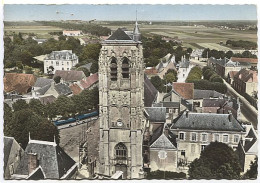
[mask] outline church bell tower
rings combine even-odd
[[[135,179],[142,178],[143,168],[142,146],[144,127],[144,118],[143,114],[144,106],[144,75],[143,52],[142,44],[140,40],[141,36],[137,23],[137,21],[133,32],[125,31],[119,28],[106,40],[103,42],[99,58],[99,101],[100,105],[99,110],[100,135],[99,154],[99,173],[104,175],[111,176],[118,171],[123,172],[123,179]]]

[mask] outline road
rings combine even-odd
[[[227,87],[227,94],[232,96],[236,98],[239,97],[241,104],[242,102],[241,108],[241,112],[248,121],[252,123],[255,129],[257,129],[258,119],[258,112],[245,98],[238,93],[224,80],[223,80]]]

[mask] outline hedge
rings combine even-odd
[[[227,91],[227,86],[225,84],[217,82],[212,82],[205,80],[195,80],[190,82],[194,83],[194,89],[209,90],[214,90],[220,93],[225,94]]]

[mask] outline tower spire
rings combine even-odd
[[[138,26],[137,17],[137,9],[136,11],[136,20],[134,29],[133,34],[133,40],[136,41],[140,41],[141,37],[140,31]]]

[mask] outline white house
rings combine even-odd
[[[66,36],[78,36],[82,35],[82,32],[79,30],[63,30],[63,35]]]
[[[71,70],[71,68],[77,64],[78,64],[78,56],[76,56],[73,52],[72,54],[72,50],[63,50],[61,51],[54,51],[46,56],[44,59],[44,73],[47,74],[54,74],[56,70]]]

